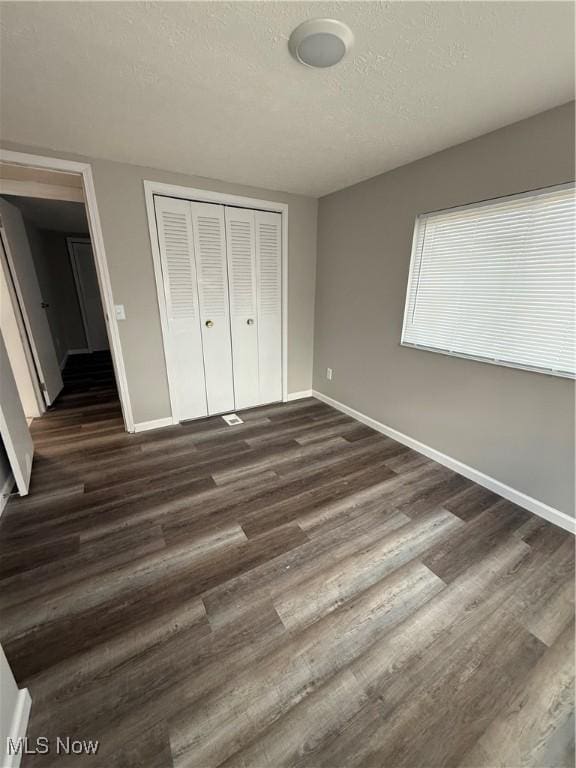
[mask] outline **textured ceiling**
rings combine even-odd
[[[6,3],[1,6],[2,55],[0,136],[5,140],[271,188],[319,196],[573,99],[574,9],[572,2],[537,2],[230,2],[149,3],[35,2]],[[299,65],[288,56],[287,41],[291,30],[306,18],[331,16],[349,23],[357,40],[351,55],[334,68],[316,71]]]

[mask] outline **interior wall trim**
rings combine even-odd
[[[168,426],[172,426],[174,422],[171,416],[159,419],[136,423],[134,426],[134,431],[136,433],[150,430],[162,428]]]
[[[305,390],[289,393],[286,398],[286,401],[292,401],[307,398],[312,396],[312,390]]]
[[[80,348],[78,349],[71,349],[67,350],[63,358],[60,362],[60,369],[63,370],[67,362],[69,357],[75,355],[86,354],[90,353],[88,348]]]
[[[525,509],[573,534],[576,534],[576,520],[565,513],[550,506],[474,468],[376,420],[316,390],[312,391],[313,396],[381,433],[407,446],[456,472]]]

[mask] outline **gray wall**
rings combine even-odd
[[[384,174],[321,199],[319,207],[314,372],[314,388],[565,513],[574,514],[574,381],[401,347],[400,339],[415,216],[420,213],[559,183],[574,179],[574,104],[568,104]],[[335,369],[332,382],[325,379],[326,366]]]
[[[115,303],[125,305],[127,319],[118,323],[127,374],[128,385],[135,423],[170,416],[169,395],[143,186],[144,179],[282,202],[289,204],[288,303],[288,392],[310,390],[312,381],[313,335],[316,262],[316,229],[318,201],[311,198],[137,166],[84,157],[37,147],[27,147],[4,142],[4,148],[91,163]]]
[[[62,363],[68,351],[85,349],[87,344],[78,297],[66,241],[66,235],[59,232],[39,229],[25,219],[26,229],[42,297],[50,305],[46,312],[59,362]]]

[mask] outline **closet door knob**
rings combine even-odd
[[[209,320],[208,319],[205,323],[206,327],[210,328],[214,326],[213,321]]]
[[[254,325],[254,320],[251,318],[247,320],[247,325],[252,326],[250,325]]]

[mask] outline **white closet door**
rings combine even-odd
[[[192,224],[192,212],[190,202],[155,195],[155,206],[168,325],[168,343],[167,356],[173,380],[176,384],[177,414],[179,421],[208,415],[202,347]]]
[[[257,298],[255,227],[254,211],[240,208],[225,207],[229,285],[235,401],[237,409],[252,407],[260,403]]]
[[[259,376],[260,386],[260,402],[264,403],[282,400],[282,315],[281,214],[269,212],[255,211],[256,237],[257,293],[258,301]]]
[[[229,304],[225,230],[223,206],[219,205],[191,202],[194,236],[195,255],[197,268],[199,302],[208,410],[209,414],[219,413],[234,410],[234,397]]]

